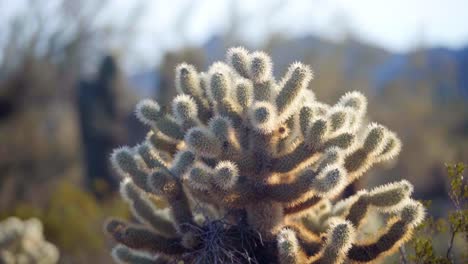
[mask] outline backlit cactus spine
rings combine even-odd
[[[312,78],[312,72],[309,67],[300,63],[292,64],[283,79],[276,81],[272,75],[272,61],[263,51],[250,53],[242,48],[231,48],[227,55],[227,63],[215,62],[207,72],[199,73],[192,65],[182,64],[176,69],[176,88],[180,94],[172,102],[172,113],[163,113],[156,101],[144,100],[138,104],[136,113],[140,120],[152,128],[147,139],[138,146],[116,149],[110,158],[122,176],[121,191],[141,224],[135,225],[118,220],[109,220],[107,230],[119,244],[112,253],[118,261],[125,263],[242,263],[324,263],[371,262],[392,252],[410,238],[412,230],[424,219],[424,210],[421,204],[411,199],[412,185],[406,181],[395,182],[369,190],[363,190],[344,200],[338,199],[344,188],[360,177],[374,164],[393,158],[400,152],[401,143],[395,134],[380,124],[362,125],[368,103],[360,92],[348,92],[333,106],[316,101],[313,94],[307,87]],[[388,215],[386,223],[377,234],[367,237],[361,230],[370,209]],[[158,209],[151,203],[150,196],[156,196],[167,200],[168,209]]]

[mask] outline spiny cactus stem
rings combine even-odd
[[[274,85],[271,81],[267,81],[265,82],[258,82],[254,83],[254,96],[255,100],[260,101],[271,101],[274,95],[273,86]]]
[[[241,76],[245,78],[249,78],[249,68],[248,66],[250,62],[250,55],[244,48],[240,47],[235,47],[237,48],[230,48],[227,54],[227,59],[228,61],[231,65]]]
[[[308,160],[311,162],[318,159],[320,155],[315,149],[311,148],[304,143],[300,143],[293,151],[283,156],[272,159],[272,171],[275,172],[286,173],[291,171],[297,168],[299,164]]]
[[[200,96],[193,96],[193,100],[194,100],[197,106],[198,110],[198,117],[202,122],[206,123],[213,115],[208,102]]]
[[[162,168],[167,168],[167,164],[163,161],[155,149],[151,149],[150,143],[145,143],[137,147],[137,151],[144,161],[146,165],[149,169]]]
[[[119,263],[121,262],[128,263],[151,264],[166,264],[167,262],[163,257],[159,256],[152,256],[152,254],[144,252],[142,252],[134,250],[122,245],[118,245],[112,249],[112,255]]]
[[[201,201],[208,202],[212,204],[221,205],[224,207],[232,209],[237,208],[243,208],[247,204],[253,201],[258,200],[260,193],[253,185],[251,180],[247,179],[246,177],[240,176],[233,186],[228,190],[221,189],[212,178],[205,188],[201,189],[187,181],[187,185],[195,196],[199,197]]]
[[[352,246],[348,253],[348,259],[359,262],[369,262],[378,258],[382,254],[387,251],[389,251],[393,248],[399,246],[405,237],[408,237],[408,226],[406,222],[402,220],[388,222],[393,222],[386,232],[378,238],[375,242],[367,244],[361,245],[357,244]]]
[[[146,229],[135,226],[130,226],[121,221],[113,220],[107,225],[107,231],[117,242],[121,243],[130,248],[146,251],[152,253],[161,253],[169,255],[179,255],[185,252],[186,250],[180,243],[180,239],[169,239],[154,233]]]
[[[170,205],[171,211],[174,219],[178,226],[178,227],[182,233],[184,233],[188,231],[186,227],[187,223],[188,224],[194,225],[193,219],[193,215],[189,205],[188,199],[184,192],[180,192],[177,196],[170,198],[168,201]]]
[[[347,253],[355,239],[355,230],[351,223],[342,220],[334,219],[327,233],[325,244],[323,248],[319,254],[315,257],[311,259],[309,263],[314,264],[340,264],[344,263]]]
[[[268,184],[266,193],[267,193],[269,198],[279,202],[290,203],[294,201],[299,199],[309,192],[313,180],[318,175],[310,170],[310,173],[305,173],[303,174],[293,181],[289,183],[272,184]]]
[[[234,127],[239,127],[242,121],[242,117],[240,113],[241,112],[231,99],[223,99],[222,101],[216,104],[216,108],[218,113],[222,116],[225,116],[232,120]]]
[[[317,196],[313,196],[297,203],[292,203],[284,208],[284,214],[287,215],[300,214],[300,213],[309,209],[317,205],[323,198]]]
[[[273,139],[273,134],[265,135],[261,134],[257,132],[253,132],[250,137],[250,144],[249,150],[251,157],[252,165],[254,165],[251,172],[252,177],[258,180],[262,180],[266,178],[269,174],[271,170],[272,158],[272,151],[271,147]]]
[[[169,140],[160,134],[160,132],[156,131],[152,131],[147,135],[147,140],[152,146],[153,147],[157,149],[161,152],[165,152],[172,156],[177,152],[177,143]]]
[[[137,188],[132,182],[121,182],[121,193],[124,198],[130,203],[132,210],[134,214],[141,222],[145,223],[145,222],[152,226],[157,232],[167,237],[175,237],[176,231],[172,222],[158,214],[157,210],[151,202],[145,195],[142,191]]]
[[[277,235],[278,258],[280,264],[296,264],[304,261],[304,255],[302,252],[300,243],[297,237],[296,232],[291,229],[287,228],[283,228]]]
[[[369,192],[361,192],[358,196],[357,200],[352,204],[346,217],[355,227],[361,226],[370,206],[372,206],[383,212],[394,212],[406,205],[410,201],[409,196],[412,191],[412,185],[406,181],[400,181],[378,187]]]
[[[362,148],[356,150],[345,158],[345,162],[344,164],[345,168],[348,172],[348,173],[350,180],[354,180],[356,179],[364,173],[372,164],[372,159],[370,159],[369,153],[365,152]]]
[[[214,198],[211,191],[198,189],[193,186],[189,184],[186,184],[187,188],[189,189],[191,193],[194,198],[201,202],[218,206],[221,204],[221,201],[217,199]]]
[[[182,128],[171,118],[167,115],[163,115],[165,116],[162,116],[158,119],[154,121],[154,128],[160,131],[166,135],[167,136],[173,138],[177,140],[183,140],[184,133],[183,132]]]
[[[345,132],[337,136],[329,138],[319,149],[318,147],[318,151],[321,152],[333,147],[337,147],[343,150],[345,150],[352,146],[355,140],[355,135],[348,133]]]
[[[351,207],[347,216],[346,215],[346,219],[350,221],[354,226],[359,227],[362,223],[363,220],[367,213],[368,207],[368,203],[361,195],[357,200]]]
[[[294,230],[297,236],[299,244],[301,254],[305,254],[304,258],[308,258],[317,254],[321,250],[323,241],[318,237],[313,234],[301,225],[295,224],[288,224],[283,228],[288,228]],[[306,259],[301,258],[299,263],[297,264],[306,262]]]
[[[210,192],[213,195],[214,199],[218,201],[223,203],[228,208],[243,208],[247,204],[252,202],[258,200],[259,194],[255,188],[251,183],[246,181],[240,180],[228,191],[222,190],[214,185]]]
[[[186,231],[180,227],[187,223],[193,224],[193,217],[192,212],[189,205],[188,199],[183,189],[183,186],[180,179],[176,177],[168,172],[161,171],[152,174],[148,181],[148,185],[152,186],[154,192],[156,190],[156,194],[163,195],[166,199],[169,204],[175,222],[178,227],[183,234]],[[162,179],[158,178],[165,177]]]
[[[284,218],[282,205],[280,203],[268,201],[261,201],[263,202],[250,203],[245,207],[247,212],[248,221],[249,225],[260,233],[263,239],[271,240],[283,225]],[[264,216],[268,215],[268,217]]]

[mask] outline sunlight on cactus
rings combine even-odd
[[[109,220],[105,228],[118,244],[113,251],[114,258],[121,263],[243,263],[324,263],[373,262],[394,252],[411,237],[412,231],[424,218],[424,206],[410,198],[413,188],[408,181],[394,182],[368,190],[362,190],[343,200],[341,193],[375,164],[394,158],[400,151],[401,143],[395,134],[382,125],[374,123],[364,124],[367,105],[366,98],[359,92],[348,92],[334,105],[328,105],[317,101],[308,86],[314,75],[309,67],[297,62],[292,64],[281,81],[272,76],[273,67],[270,57],[262,52],[249,52],[242,48],[231,48],[227,54],[227,63],[216,62],[206,72],[200,73],[191,65],[182,64],[177,67],[175,84],[179,95],[172,101],[172,114],[164,112],[157,102],[145,99],[137,105],[136,114],[141,121],[152,128],[146,140],[136,147],[123,147],[115,150],[110,159],[122,177],[121,192],[141,224],[132,224],[116,219]],[[362,229],[372,209],[385,216],[385,222],[378,233],[366,234]],[[151,195],[166,199],[170,208],[158,209],[151,203]]]

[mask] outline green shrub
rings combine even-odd
[[[117,199],[112,199],[105,201],[97,201],[92,194],[84,190],[80,187],[68,182],[62,182],[57,184],[55,190],[51,195],[45,207],[41,208],[33,207],[27,204],[20,203],[10,211],[0,214],[0,219],[13,215],[22,219],[27,219],[33,217],[40,219],[43,223],[45,236],[52,242],[57,245],[64,256],[82,256],[96,254],[105,250],[106,246],[102,234],[102,224],[106,215],[111,214],[116,214],[125,219],[129,219],[129,211],[125,204]]]
[[[436,219],[433,217],[429,217],[416,229],[416,233],[413,239],[408,244],[408,256],[403,255],[406,254],[402,248],[401,252],[402,261],[406,263],[439,264],[468,263],[468,253],[466,250],[468,247],[468,242],[467,238],[468,232],[468,186],[463,174],[467,166],[461,162],[456,164],[450,164],[446,165],[448,177],[450,185],[448,195],[452,204],[452,209],[448,211],[446,217]],[[430,200],[425,202],[426,207],[430,207],[432,203]]]

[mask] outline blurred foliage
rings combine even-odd
[[[82,157],[83,143],[79,132],[81,127],[76,107],[77,93],[76,89],[78,80],[87,79],[101,57],[109,48],[106,44],[110,39],[117,40],[116,36],[129,37],[139,12],[139,6],[130,9],[120,25],[111,25],[101,18],[111,1],[82,0],[78,2],[63,0],[49,1],[29,0],[17,5],[26,7],[10,12],[0,27],[1,35],[0,44],[0,212],[10,210],[20,203],[27,203],[34,207],[43,205],[48,195],[36,195],[52,193],[51,188],[57,180],[66,179],[74,183],[81,182],[85,173]],[[114,89],[115,95],[121,98],[115,103],[118,110],[127,102],[133,103],[130,95],[119,92],[123,82],[111,81],[120,89]],[[0,1],[0,8],[11,7],[9,3]],[[123,109],[126,115],[130,111]]]
[[[127,132],[124,124],[132,106],[136,102],[136,98],[134,94],[129,92],[128,86],[122,73],[116,56],[108,54],[102,60],[97,75],[93,80],[80,81],[78,85],[78,94],[77,107],[82,144],[84,162],[86,169],[86,177],[85,179],[87,187],[96,192],[103,195],[115,192],[117,185],[117,180],[111,171],[108,159],[108,155],[114,147],[127,142]],[[94,188],[100,188],[102,192],[97,192]],[[104,192],[104,187],[107,187],[107,192]]]
[[[441,101],[441,97],[437,94],[441,79],[446,84],[452,80],[451,74],[443,71],[432,72],[425,78],[406,77],[392,81],[377,94],[375,100],[370,100],[371,114],[374,119],[385,121],[387,125],[393,127],[401,137],[403,144],[403,150],[394,168],[385,174],[391,181],[404,175],[417,186],[416,190],[423,198],[432,199],[445,196],[444,190],[438,187],[444,183],[444,162],[448,161],[465,160],[468,156],[467,150],[468,144],[468,134],[456,131],[467,122],[468,110],[466,106],[466,99],[454,95],[449,101]],[[430,67],[425,50],[421,50],[412,55],[410,67],[415,71],[421,71]],[[446,93],[452,92],[446,89]]]
[[[54,264],[58,262],[59,258],[59,252],[56,246],[45,240],[43,236],[43,226],[40,220],[33,218],[23,221],[22,221],[16,217],[10,217],[5,220],[0,222],[0,263],[5,264],[33,263],[50,264]]]
[[[118,198],[114,200],[109,183],[96,177],[88,177],[85,167],[87,159],[82,158],[85,147],[84,138],[80,134],[81,126],[77,104],[77,86],[79,73],[75,67],[62,67],[50,58],[40,57],[30,54],[21,60],[15,60],[15,67],[8,67],[8,74],[0,77],[0,217],[17,216],[23,219],[37,217],[43,221],[46,237],[58,246],[61,252],[61,263],[109,263],[110,259],[102,231],[104,216],[114,213],[128,218],[127,209]],[[126,107],[133,106],[134,94],[128,93],[127,87],[117,69],[109,80],[100,79],[99,85],[93,86],[94,92],[110,92],[115,114],[112,124],[95,119],[90,120],[101,127],[105,126],[114,135],[119,134],[113,144],[125,140],[125,124],[127,116],[132,114]],[[100,154],[99,160],[104,167],[108,167],[107,150]],[[96,176],[100,172],[89,175]],[[97,195],[102,199],[96,200]]]
[[[11,211],[7,211],[0,213],[0,219],[6,218],[10,215],[14,215],[22,219],[27,219],[33,217],[39,218],[43,221],[46,238],[58,246],[63,255],[68,258],[82,258],[88,255],[98,254],[105,250],[105,240],[102,230],[102,225],[106,216],[110,214],[115,214],[125,219],[130,218],[130,213],[127,206],[119,199],[109,199],[105,201],[98,202],[93,195],[85,191],[79,186],[66,182],[60,182],[56,187],[45,206],[41,208],[22,203],[15,206]]]
[[[443,264],[464,263],[468,263],[468,253],[466,250],[468,247],[468,185],[463,174],[468,165],[461,163],[446,165],[448,177],[450,185],[448,192],[453,208],[447,212],[447,216],[442,218],[436,218],[432,216],[428,216],[424,222],[419,226],[413,239],[407,244],[408,256],[404,258],[406,263],[425,264]],[[426,208],[431,206],[431,201],[425,201]],[[441,241],[447,241],[445,244]]]
[[[0,146],[0,210],[6,210],[19,201],[27,202],[37,206],[41,204],[45,196],[37,196],[37,192],[44,193],[49,192],[51,183],[66,175],[69,180],[78,180],[81,173],[79,129],[77,122],[75,108],[69,103],[70,99],[61,86],[65,81],[55,66],[44,61],[38,61],[31,58],[13,74],[4,80],[0,80]]]

